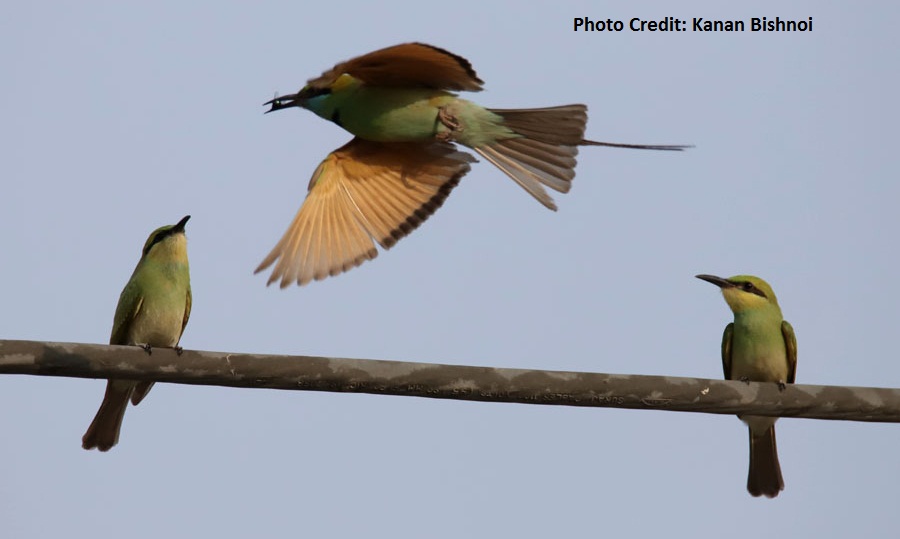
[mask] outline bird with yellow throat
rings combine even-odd
[[[149,354],[154,347],[174,348],[180,353],[179,341],[190,316],[192,303],[185,226],[191,216],[185,216],[178,223],[161,227],[153,231],[145,242],[140,259],[131,277],[120,294],[111,331],[110,344],[142,346]],[[155,382],[111,379],[107,383],[105,395],[95,417],[83,437],[83,448],[107,451],[117,444],[122,423],[129,401],[134,405],[140,404]]]
[[[726,278],[702,274],[695,276],[719,287],[734,316],[734,321],[726,326],[722,340],[721,349],[724,377],[729,380],[776,382],[782,389],[786,383],[794,383],[797,363],[797,343],[793,328],[784,318],[772,287],[760,277],[742,275]],[[741,415],[740,419],[748,425],[750,454],[747,488],[751,495],[774,498],[785,488],[777,452],[775,433],[776,417]]]

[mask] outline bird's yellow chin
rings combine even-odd
[[[755,294],[747,292],[739,288],[724,288],[722,291],[724,297],[731,309],[735,313],[750,309],[758,308],[768,303],[767,299]]]
[[[159,261],[173,261],[187,258],[187,242],[186,237],[182,232],[168,237],[162,241],[153,246],[147,256],[152,259]]]

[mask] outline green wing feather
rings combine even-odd
[[[143,301],[143,296],[138,293],[133,280],[126,285],[121,294],[114,318],[114,323],[109,343],[111,344],[124,345],[128,344],[128,334],[132,324],[141,309]]]
[[[180,343],[180,338],[188,322],[190,316],[192,305],[192,293],[189,285],[187,289],[186,300],[186,304],[183,316],[183,321],[181,329],[181,333],[179,335],[179,341]]]
[[[795,334],[793,328],[787,321],[783,321],[781,327],[782,334],[784,338],[788,365],[788,376],[787,383],[795,383],[795,379],[797,362],[797,344]]]
[[[729,323],[724,330],[721,348],[724,376],[726,380],[731,380],[732,362],[732,357],[731,350],[732,346],[734,323]]]

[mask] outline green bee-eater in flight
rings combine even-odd
[[[480,91],[483,84],[467,60],[443,49],[420,43],[407,43],[378,50],[341,63],[310,81],[297,93],[267,101],[273,111],[291,107],[303,107],[349,131],[356,138],[332,153],[317,167],[310,181],[308,195],[284,236],[258,267],[256,273],[276,264],[268,284],[280,279],[282,289],[294,282],[301,285],[349,270],[378,255],[373,240],[387,250],[436,211],[475,160],[470,154],[456,150],[451,142],[468,147],[499,168],[549,209],[557,209],[544,187],[564,193],[570,190],[579,145],[592,145],[661,150],[681,150],[685,146],[621,144],[585,140],[586,106],[580,104],[534,109],[487,109],[459,97],[451,91]]]
[[[180,353],[179,341],[190,316],[192,302],[185,232],[185,225],[191,216],[185,216],[177,224],[159,227],[147,239],[140,259],[130,279],[121,293],[115,313],[110,344],[142,346],[149,354],[152,346],[174,348]],[[153,382],[147,382],[112,379],[107,382],[106,392],[98,412],[83,437],[83,448],[107,451],[117,443],[122,422],[129,400],[137,406],[153,386]]]
[[[785,383],[794,383],[797,363],[797,344],[792,326],[784,319],[775,295],[770,285],[758,277],[743,275],[726,278],[700,274],[695,277],[719,286],[726,301],[734,314],[734,322],[727,325],[724,332],[721,349],[725,379],[762,382],[776,382],[782,389]],[[738,416],[749,426],[750,458],[747,488],[752,496],[775,497],[785,488],[778,459],[774,425],[776,417],[746,416]]]

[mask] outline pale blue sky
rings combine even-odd
[[[642,3],[560,2],[529,8],[522,2],[395,3],[205,2],[9,4],[0,20],[0,58],[6,74],[0,93],[2,263],[0,267],[0,338],[107,343],[116,300],[151,230],[187,215],[195,308],[181,344],[192,349],[390,359],[546,369],[720,377],[719,340],[730,313],[716,288],[693,277],[697,273],[761,275],[772,284],[799,340],[798,383],[900,387],[900,362],[886,340],[896,334],[898,241],[898,13],[872,3]],[[393,538],[661,536],[892,537],[898,522],[900,427],[888,425],[786,419],[777,426],[786,490],[776,500],[752,499],[745,490],[748,434],[737,418],[694,414],[489,404],[393,397],[158,385],[140,407],[128,409],[119,445],[107,454],[81,450],[80,439],[102,398],[103,381],[3,376],[0,380],[0,535],[7,537],[389,537]],[[264,116],[262,103],[349,57],[412,39],[434,44],[469,58],[486,85],[475,101],[502,108],[584,103],[591,109],[587,137],[616,142],[696,144],[686,154],[584,148],[571,193],[556,196],[559,212],[549,212],[488,163],[478,163],[435,216],[389,252],[341,277],[282,292],[251,272],[283,232],[304,197],[310,173],[327,153],[350,139],[341,129],[299,109]],[[574,33],[574,18],[814,18],[814,32],[804,34]]]

